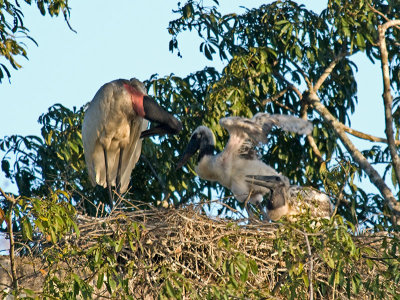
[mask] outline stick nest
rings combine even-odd
[[[78,215],[76,219],[80,233],[69,235],[56,245],[42,246],[46,262],[40,268],[46,272],[41,293],[57,293],[61,296],[64,288],[78,290],[79,297],[88,299],[117,298],[150,299],[161,298],[203,299],[207,298],[274,299],[332,299],[381,297],[389,299],[399,297],[399,266],[398,233],[368,233],[353,235],[345,224],[327,220],[311,221],[307,215],[294,222],[265,223],[254,221],[249,225],[247,221],[212,218],[205,215],[201,205],[178,209],[153,208],[128,212],[115,210],[110,216],[100,218]]]

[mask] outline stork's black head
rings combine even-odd
[[[187,146],[180,160],[177,165],[177,169],[181,168],[189,159],[192,156],[199,150],[199,155],[198,160],[199,160],[206,155],[213,155],[215,148],[215,139],[213,134],[209,128],[204,126],[199,126],[193,133]]]

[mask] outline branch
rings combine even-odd
[[[273,75],[286,83],[290,89],[291,89],[298,95],[299,99],[302,99],[302,93],[290,82],[282,75],[279,73],[275,71],[273,74]]]
[[[374,7],[370,4],[368,2],[368,6],[372,9],[371,10],[378,14],[384,19],[388,22],[391,21],[386,15],[379,11]],[[392,25],[395,27],[399,29],[400,29],[400,26],[397,25],[400,25],[400,24],[396,25]]]
[[[277,72],[274,72],[274,76],[275,76],[286,83],[288,87],[289,88],[295,92],[299,98],[300,102],[303,104],[301,109],[300,116],[302,119],[307,120],[307,112],[308,104],[303,101],[303,96],[299,89],[286,79],[284,76]],[[319,150],[312,135],[307,135],[307,139],[314,153],[318,159],[321,164],[324,161],[322,155]],[[287,89],[284,90],[287,91]]]
[[[373,142],[388,143],[387,139],[382,138],[371,135],[358,131],[347,126],[343,124],[342,124],[344,131],[345,131],[350,134],[361,139],[368,140]],[[395,145],[400,146],[400,140],[395,140]]]
[[[269,98],[265,99],[262,101],[262,105],[266,105],[266,104],[271,102],[275,102],[287,92],[289,90],[286,88],[284,89],[277,94]]]
[[[324,73],[323,73],[310,91],[317,92],[323,83],[331,73],[338,62],[344,57],[348,56],[350,54],[346,51],[344,51],[342,52],[334,58],[334,59],[325,70]]]
[[[264,106],[268,103],[271,102],[275,102],[275,104],[293,113],[295,113],[295,111],[291,108],[279,102],[276,101],[285,94],[288,90],[289,89],[285,88],[277,94],[269,98],[263,100],[261,104]]]
[[[388,206],[391,211],[396,217],[400,217],[400,203],[396,201],[395,197],[389,188],[379,174],[371,165],[368,161],[362,154],[354,145],[348,137],[345,132],[343,124],[338,121],[321,102],[318,96],[314,93],[306,95],[307,99],[309,102],[321,116],[327,124],[329,124],[336,133],[352,157],[358,164],[362,170],[364,170],[369,177],[370,181],[376,186],[384,198]]]
[[[400,20],[393,20],[378,26],[379,36],[379,45],[381,56],[381,60],[383,83],[384,87],[383,98],[385,110],[385,130],[388,142],[388,144],[397,181],[400,185],[400,159],[397,152],[394,136],[393,123],[392,109],[393,103],[393,98],[391,94],[389,66],[388,59],[388,53],[385,38],[385,34],[387,29],[393,26],[400,25]]]
[[[306,83],[309,90],[313,89],[312,88],[312,83],[305,72],[304,71],[303,69],[294,62],[291,63],[296,67],[296,68],[302,75]]]
[[[309,267],[308,277],[309,283],[309,300],[313,300],[314,291],[313,286],[313,261],[311,249],[307,234],[305,233],[303,233],[304,235],[307,247],[307,253],[310,260],[309,263],[310,266]]]
[[[307,135],[307,139],[311,147],[319,162],[319,163],[323,164],[324,160],[321,153],[318,148],[312,135],[310,134],[311,135]],[[300,102],[303,104],[301,108],[300,117],[305,120],[307,120],[307,110],[309,106],[308,104],[303,101]],[[301,99],[302,101],[302,96]]]

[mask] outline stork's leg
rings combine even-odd
[[[109,199],[110,208],[112,209],[113,207],[113,200],[111,186],[109,174],[108,167],[107,151],[106,150],[104,146],[103,148],[105,163],[106,179],[107,189],[108,187]]]
[[[267,213],[265,211],[262,206],[260,202],[257,202],[257,206],[259,209],[263,217],[263,221],[268,221],[270,220]]]
[[[252,222],[250,221],[255,219],[255,215],[251,209],[248,205],[249,200],[250,202],[252,191],[250,191],[250,192],[246,198],[244,202],[244,205],[246,210],[248,214],[249,223],[250,223]]]
[[[248,207],[248,203],[246,203],[245,206],[245,208],[248,214],[249,222],[250,222],[255,219],[255,215],[251,209],[251,208]]]
[[[122,161],[124,148],[121,147],[120,150],[120,152],[118,166],[116,180],[116,185],[117,193],[120,194],[121,183],[121,179]]]

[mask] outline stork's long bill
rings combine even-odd
[[[252,175],[246,175],[247,179],[246,178],[246,182],[259,186],[269,188],[274,188],[280,186],[284,186],[285,184],[282,180],[281,176],[276,176]]]
[[[142,138],[156,135],[171,134],[175,134],[179,133],[182,129],[182,123],[172,115],[165,110],[164,108],[157,104],[155,100],[149,96],[145,95],[143,98],[143,104],[144,118],[153,122],[157,123],[158,125],[147,130],[142,132],[140,137]]]

